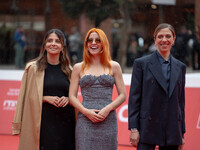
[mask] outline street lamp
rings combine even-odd
[[[12,3],[12,4],[10,8],[12,10],[13,16],[14,17],[13,19],[14,29],[16,26],[19,26],[19,18],[18,13],[19,9],[17,5],[16,4],[16,0],[13,0]],[[16,24],[17,21],[17,25]]]

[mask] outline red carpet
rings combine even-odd
[[[17,150],[18,146],[19,136],[5,135],[0,135],[0,142],[1,140],[0,145],[0,150]],[[118,148],[118,150],[136,150],[136,149],[132,147],[119,145]]]
[[[0,134],[0,150],[18,150],[18,148],[19,136],[5,135]],[[119,145],[118,148],[118,150],[136,150],[136,148],[132,147],[133,146]],[[183,150],[189,150],[191,149],[183,148]]]
[[[17,150],[19,138],[18,136],[4,135],[0,135],[0,139],[1,143],[0,146],[0,150]]]

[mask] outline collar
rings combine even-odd
[[[156,51],[156,53],[158,57],[160,64],[166,63],[164,62],[169,62],[170,65],[171,59],[171,53],[168,60],[169,61],[167,61],[162,57],[158,51]]]

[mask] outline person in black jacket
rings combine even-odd
[[[159,150],[177,150],[182,148],[184,143],[185,123],[185,79],[186,65],[181,62],[172,56],[170,53],[171,48],[174,43],[176,37],[174,28],[170,25],[165,23],[162,23],[157,26],[154,33],[154,41],[157,48],[157,51],[147,56],[140,58],[136,59],[133,66],[132,79],[130,88],[128,110],[128,118],[129,130],[131,130],[130,137],[130,144],[137,147],[137,150],[154,150],[157,144],[159,146]]]

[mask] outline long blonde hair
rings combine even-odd
[[[86,35],[84,42],[83,59],[82,67],[81,68],[81,72],[84,73],[84,71],[88,69],[89,68],[92,61],[92,58],[90,53],[89,52],[87,45],[87,41],[89,37],[92,32],[96,32],[98,35],[100,39],[102,47],[102,50],[100,52],[100,61],[104,68],[104,70],[107,66],[109,69],[109,74],[111,71],[111,62],[110,64],[111,59],[110,52],[110,48],[108,40],[106,35],[103,31],[103,30],[97,28],[93,28],[89,30]]]

